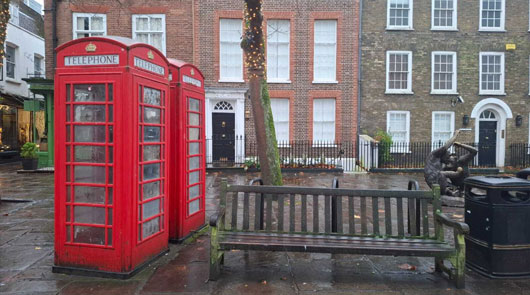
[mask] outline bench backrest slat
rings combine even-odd
[[[266,206],[266,212],[267,210],[266,217],[266,231],[272,231],[272,195],[270,194],[266,194],[265,197],[267,205]]]
[[[361,210],[361,216],[360,214],[361,222],[361,235],[366,235],[367,233],[367,214],[366,210],[367,210],[366,202],[366,198],[362,197],[360,200]]]
[[[249,193],[244,193],[243,215],[243,230],[249,230],[250,221],[249,220],[249,210],[250,200]]]
[[[229,227],[225,230],[238,231],[251,231],[284,232],[312,234],[348,234],[364,236],[376,236],[404,238],[409,236],[431,238],[438,233],[429,228],[430,223],[432,227],[433,210],[438,210],[440,205],[434,191],[392,191],[389,195],[388,191],[372,190],[330,189],[316,188],[325,194],[312,193],[315,188],[299,187],[288,187],[284,190],[279,187],[257,186],[234,186],[228,185],[221,189],[221,207],[226,208],[226,222],[222,218],[220,228]],[[337,194],[338,191],[349,193],[345,195]]]
[[[372,204],[373,230],[374,235],[378,236],[379,234],[380,236],[379,221],[379,213],[378,198],[376,197],[372,197]]]
[[[384,199],[385,213],[385,235],[392,235],[392,216],[391,211],[392,213],[391,206],[391,200],[390,198],[386,198]]]
[[[404,232],[403,207],[403,199],[396,199],[397,205],[397,213],[398,221],[397,219],[398,227],[398,236],[402,237],[404,236]]]
[[[289,231],[291,232],[295,232],[295,196],[294,194],[290,194],[289,196],[289,200],[290,214],[289,213],[290,220]]]
[[[284,196],[285,195],[281,194],[279,195],[278,196],[278,232],[283,232],[284,230]]]
[[[307,194],[306,196],[301,198],[301,206],[302,204],[301,211],[301,231],[303,232],[307,232]]]
[[[354,197],[352,196],[348,196],[348,203],[349,227],[349,234],[355,234],[355,220],[354,201]]]

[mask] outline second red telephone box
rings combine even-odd
[[[126,278],[168,249],[168,237],[167,140],[168,134],[167,103],[169,86],[167,58],[154,47],[121,37],[90,37],[73,40],[57,48],[57,66],[55,78],[55,126],[56,130],[55,163],[55,272],[83,274]]]
[[[170,84],[170,124],[169,181],[170,214],[169,227],[169,237],[171,241],[181,241],[205,225],[205,132],[204,119],[205,105],[204,77],[197,67],[185,62],[173,59],[168,59],[172,80]]]

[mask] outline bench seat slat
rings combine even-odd
[[[434,240],[408,239],[381,239],[371,238],[335,236],[315,236],[284,234],[279,234],[267,235],[256,233],[248,233],[226,232],[219,235],[219,245],[222,250],[230,250],[235,249],[246,250],[282,251],[305,252],[338,253],[351,254],[372,254],[410,256],[449,256],[454,254],[455,249],[445,243],[441,243]]]

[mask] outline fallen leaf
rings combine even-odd
[[[413,271],[416,270],[416,266],[415,266],[408,264],[402,264],[398,266],[400,269],[405,270],[409,270]]]
[[[267,281],[266,280],[262,280],[261,283],[261,284],[266,285],[267,283]]]
[[[282,277],[281,280],[285,280],[284,281],[288,279],[286,277]]]
[[[362,218],[358,215],[354,215],[354,218],[358,219]]]
[[[456,218],[463,218],[463,215],[454,214],[453,217]]]
[[[35,247],[35,250],[40,250],[42,248],[40,247]]]

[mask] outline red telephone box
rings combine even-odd
[[[166,58],[154,47],[121,37],[90,37],[71,41],[57,48],[57,66],[55,78],[55,126],[56,130],[55,161],[55,261],[54,272],[73,273],[121,278],[128,278],[150,261],[168,250],[168,229],[167,140],[168,136],[167,97],[169,91],[168,66]]]
[[[173,241],[182,241],[205,224],[205,120],[204,116],[205,108],[204,78],[201,72],[194,65],[173,59],[168,59],[172,78],[170,85],[170,110],[171,114],[170,133],[169,173],[170,185],[169,189],[170,207],[169,238]]]

